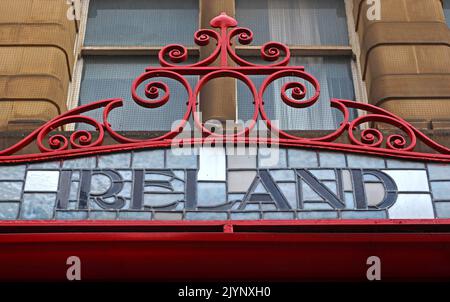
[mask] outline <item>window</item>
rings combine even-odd
[[[130,92],[131,82],[144,71],[147,66],[152,65],[159,66],[158,58],[155,56],[144,56],[138,55],[134,56],[123,55],[119,56],[86,56],[84,60],[84,65],[80,96],[80,104],[84,105],[94,100],[99,100],[107,98],[121,98],[125,101],[122,107],[112,111],[109,116],[109,120],[114,130],[131,131],[142,130],[163,131],[170,129],[173,122],[181,119],[185,113],[186,107],[187,94],[183,88],[174,80],[163,78],[154,78],[154,80],[163,80],[171,89],[171,97],[168,104],[157,108],[149,109],[143,108],[132,100]],[[101,111],[97,110],[89,114],[98,120],[102,120]],[[189,77],[190,84],[195,86],[195,81]],[[85,124],[80,124],[81,127],[85,126],[91,127]],[[141,97],[145,98],[143,94]]]
[[[447,24],[448,25],[450,26],[450,0],[444,0],[443,3],[444,12]]]
[[[259,45],[271,40],[279,41],[288,45],[349,45],[349,43],[344,1],[328,0],[242,0],[236,0],[236,16],[240,26],[252,28],[254,35],[254,39],[253,43]]]
[[[114,130],[130,131],[148,130],[153,131],[165,131],[170,129],[172,122],[182,118],[186,108],[187,93],[178,82],[164,79],[171,88],[171,97],[169,103],[164,106],[153,109],[148,109],[141,107],[132,100],[130,90],[131,84],[134,79],[144,72],[146,67],[150,65],[159,66],[157,55],[158,51],[167,44],[174,43],[180,43],[189,46],[193,46],[193,34],[198,28],[198,0],[172,0],[168,1],[152,0],[90,0],[87,7],[85,36],[81,51],[83,64],[79,94],[77,105],[84,105],[93,101],[110,98],[121,98],[125,101],[123,107],[113,110],[109,116],[111,124]],[[93,117],[101,120],[101,110],[87,113]],[[80,124],[79,128],[91,126],[84,124]]]
[[[344,1],[326,0],[236,0],[236,16],[241,26],[252,28],[254,35],[253,45],[261,45],[268,41],[279,41],[286,44],[291,48],[293,55],[290,65],[304,65],[306,71],[315,76],[321,85],[321,96],[316,104],[309,108],[299,109],[293,108],[278,100],[281,88],[286,82],[299,80],[295,78],[283,78],[274,82],[264,96],[266,113],[271,120],[277,120],[281,130],[324,130],[335,129],[342,117],[340,112],[329,107],[331,97],[349,99],[355,99],[351,68],[352,52],[349,42],[348,28]],[[249,117],[251,113],[250,102],[240,101],[238,107],[238,117],[244,120]],[[238,101],[243,98],[244,92],[239,89],[238,96]],[[307,86],[309,93],[314,93],[313,88]],[[346,53],[343,55],[335,55],[338,53]],[[262,77],[258,80],[262,83]]]
[[[83,105],[96,100],[119,97],[124,99],[124,108],[113,110],[110,116],[112,125],[115,130],[132,131],[167,131],[173,122],[183,116],[187,94],[176,81],[168,104],[156,109],[146,109],[136,104],[131,97],[130,88],[132,81],[150,65],[158,66],[157,52],[167,44],[175,43],[187,46],[193,63],[199,56],[199,47],[193,43],[193,34],[199,27],[199,17],[206,13],[201,11],[202,0],[85,0],[83,8],[88,11],[83,14],[85,31],[81,44],[81,59],[77,70],[79,85],[75,85],[74,101],[69,106]],[[236,45],[237,53],[250,61],[259,62],[259,47],[269,41],[278,41],[289,45],[292,54],[291,65],[302,65],[319,80],[321,87],[321,98],[312,108],[294,109],[285,104],[279,99],[280,90],[284,83],[295,79],[284,78],[274,81],[264,95],[266,113],[270,119],[278,120],[282,130],[326,130],[336,128],[342,118],[340,112],[329,107],[331,97],[356,100],[355,89],[359,84],[353,80],[358,78],[353,60],[354,53],[349,38],[346,0],[234,0],[234,12],[240,26],[250,28],[255,35],[251,45]],[[237,81],[237,118],[246,121],[252,117],[254,104],[248,100],[251,96],[245,85]],[[257,87],[262,83],[264,76],[252,76]],[[198,79],[190,76],[189,80],[193,87]],[[100,118],[100,112],[89,113],[96,118]]]
[[[178,43],[188,45],[193,45],[192,35],[198,28],[198,0],[172,0],[168,1],[154,0],[90,0],[85,40],[85,45],[97,45],[101,46],[105,45],[126,46],[161,46],[172,43]]]
[[[291,58],[291,64],[296,65],[305,66],[305,70],[316,77],[320,84],[321,88],[321,92],[319,100],[311,107],[299,109],[291,107],[282,102],[279,96],[283,85],[288,82],[294,81],[298,81],[298,78],[292,78],[288,77],[276,80],[269,86],[264,95],[264,109],[267,115],[270,120],[277,120],[279,129],[286,130],[329,130],[336,129],[342,119],[342,115],[338,110],[330,108],[330,102],[331,98],[338,98],[354,100],[355,97],[349,58],[337,56],[300,56]],[[253,111],[253,107],[250,101],[251,95],[243,85],[238,85],[238,118],[245,121],[251,118]],[[314,89],[310,84],[302,80],[299,80],[308,88],[308,97],[312,96]],[[264,80],[264,76],[253,76],[254,83],[259,86]],[[351,113],[356,114],[353,110]]]

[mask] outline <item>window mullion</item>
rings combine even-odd
[[[347,20],[349,36],[349,41],[354,53],[354,60],[352,60],[352,72],[354,83],[355,96],[357,101],[364,103],[368,103],[366,88],[366,86],[362,79],[362,72],[360,62],[360,53],[359,40],[357,35],[355,31],[355,21],[353,17],[353,1],[349,0],[344,0],[346,11]],[[358,117],[365,113],[358,109]]]
[[[200,109],[203,121],[212,120],[218,120],[222,122],[229,120],[236,120],[236,110],[237,106],[236,95],[236,80],[229,78],[218,78],[204,86],[200,94]],[[235,16],[235,5],[234,0],[200,0],[200,24],[201,24],[200,28],[210,28],[209,21],[222,12],[224,12],[233,17]],[[208,45],[200,48],[200,60],[208,56],[213,52],[215,45],[213,42]],[[220,61],[216,60],[212,65],[216,65]]]
[[[73,71],[72,81],[69,86],[68,94],[67,99],[67,109],[70,110],[78,106],[79,97],[81,86],[81,79],[83,67],[82,50],[84,43],[89,5],[90,0],[80,0],[81,4],[80,8],[81,10],[79,24],[79,28],[77,36],[76,43],[74,46],[75,63]],[[66,130],[74,130],[73,124],[66,126]]]

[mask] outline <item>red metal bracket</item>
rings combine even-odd
[[[161,67],[149,67],[132,84],[132,98],[140,105],[147,108],[157,108],[167,103],[170,98],[170,89],[164,82],[150,80],[157,77],[166,77],[179,82],[186,89],[188,97],[186,111],[180,124],[175,129],[155,138],[139,140],[128,138],[113,130],[108,120],[109,113],[114,109],[122,106],[122,99],[108,99],[78,107],[54,118],[34,131],[18,143],[0,152],[0,163],[28,162],[51,159],[57,159],[148,148],[161,148],[173,145],[201,145],[207,139],[209,144],[214,141],[251,144],[275,144],[287,147],[322,149],[428,161],[450,162],[450,149],[435,142],[403,119],[387,111],[375,106],[347,100],[331,99],[331,106],[343,114],[343,121],[336,130],[325,136],[313,138],[304,138],[293,135],[275,127],[265,113],[263,97],[266,88],[275,80],[283,77],[292,76],[302,79],[311,84],[315,91],[312,97],[306,100],[306,86],[299,82],[289,82],[282,87],[281,100],[288,105],[299,109],[311,106],[318,100],[320,93],[320,86],[316,78],[306,72],[302,66],[288,66],[290,58],[290,50],[286,45],[275,42],[268,42],[261,47],[261,58],[272,63],[268,65],[258,65],[247,61],[237,55],[232,46],[236,38],[242,45],[251,43],[253,35],[252,31],[246,28],[237,27],[236,20],[223,13],[210,21],[211,26],[220,30],[202,29],[194,33],[194,42],[200,46],[208,45],[213,39],[216,46],[210,56],[196,63],[189,65],[178,65],[189,57],[185,46],[174,44],[168,45],[159,52],[159,60]],[[254,101],[254,112],[252,122],[240,132],[230,135],[219,135],[211,132],[200,119],[197,109],[197,97],[204,85],[209,81],[221,77],[229,77],[237,79],[245,83],[251,91]],[[85,130],[74,131],[68,138],[60,134],[51,134],[60,127],[71,123],[86,123],[96,128],[95,135]],[[368,128],[356,134],[358,126],[367,122],[388,123],[400,132],[384,138],[381,131],[375,128]],[[248,137],[259,116],[278,139]],[[195,125],[202,133],[202,138],[174,139],[184,128],[192,114]],[[35,154],[16,154],[35,141],[41,153]],[[81,114],[102,108],[103,112],[103,122]],[[258,91],[249,75],[268,75]],[[435,153],[415,152],[418,140],[431,148]],[[202,76],[193,90],[184,76],[189,75]],[[359,109],[368,113],[350,121],[350,108]],[[119,144],[107,145],[103,144],[106,131]],[[340,137],[347,133],[350,143],[346,144],[334,142]],[[136,90],[146,81],[144,89],[146,99],[139,96]],[[220,57],[219,66],[210,66]],[[230,59],[238,66],[231,66],[228,61]]]

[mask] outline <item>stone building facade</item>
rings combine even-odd
[[[121,279],[95,263],[122,260],[124,275],[138,279],[169,280],[176,278],[253,280],[260,277],[279,280],[334,279],[366,279],[356,262],[364,263],[374,252],[387,262],[386,279],[450,279],[450,71],[450,0],[271,0],[264,1],[242,0],[74,0],[4,0],[0,1],[0,251],[0,279],[59,279],[57,262],[73,251],[88,259],[91,279]],[[13,266],[26,258],[26,248],[38,248],[37,264],[22,276]],[[247,135],[261,121],[266,123],[261,136],[240,138],[236,133]],[[210,127],[234,131],[222,147],[217,134]],[[140,93],[136,88],[153,77],[170,77],[168,83],[149,82]],[[301,84],[270,78],[272,74],[302,78]],[[181,132],[191,122],[202,131],[199,137],[190,138],[193,131]],[[170,266],[171,259],[182,255],[188,258],[184,267]],[[339,271],[326,264],[331,254],[340,258]],[[94,252],[93,247],[109,251],[109,257]],[[186,88],[187,93],[171,86],[176,81]],[[214,265],[201,269],[207,255]],[[157,263],[145,261],[146,257],[160,257]],[[234,29],[238,24],[254,30]],[[240,125],[245,118],[255,123]],[[171,122],[183,119],[175,128]],[[193,35],[199,27],[207,30]],[[283,63],[281,54],[291,59]],[[229,263],[236,264],[230,273]],[[209,138],[218,139],[207,145]],[[264,136],[275,133],[276,138]]]

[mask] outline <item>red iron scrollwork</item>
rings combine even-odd
[[[174,142],[174,138],[182,131],[192,114],[196,127],[202,131],[203,137],[195,138],[177,139],[177,144],[190,145],[202,144],[207,139],[215,138],[228,139],[235,143],[257,144],[262,142],[278,144],[287,147],[314,148],[413,159],[450,162],[450,149],[435,142],[403,119],[387,111],[375,106],[347,100],[331,99],[331,106],[342,113],[343,120],[338,129],[322,137],[310,138],[299,137],[277,128],[272,124],[265,111],[263,98],[266,88],[276,80],[285,77],[296,77],[308,82],[315,90],[311,97],[305,101],[307,90],[305,84],[298,82],[290,82],[283,85],[280,97],[284,103],[299,110],[311,106],[318,100],[320,93],[320,85],[314,77],[306,72],[302,66],[288,66],[290,59],[290,50],[286,45],[275,42],[268,42],[261,47],[261,58],[270,65],[257,65],[238,56],[232,46],[237,41],[242,44],[252,43],[253,33],[250,29],[238,27],[236,20],[223,13],[210,21],[211,26],[220,30],[202,29],[193,34],[196,45],[204,46],[214,42],[216,47],[209,56],[194,64],[186,65],[178,64],[187,60],[188,52],[184,46],[175,44],[168,45],[159,52],[160,67],[149,67],[132,84],[131,91],[133,100],[141,106],[148,108],[158,108],[170,101],[171,92],[167,84],[151,79],[163,77],[177,81],[184,87],[188,95],[186,111],[180,124],[172,130],[158,137],[140,140],[128,138],[114,130],[108,120],[109,113],[123,104],[122,99],[108,99],[78,107],[54,118],[34,131],[18,143],[0,152],[0,163],[9,163],[73,157],[146,148],[161,148],[171,146]],[[249,89],[254,99],[254,113],[251,123],[238,133],[221,135],[211,132],[200,119],[197,109],[197,97],[206,83],[216,78],[229,77],[242,81]],[[277,136],[277,141],[266,138],[251,138],[246,135],[255,125],[259,116]],[[74,131],[69,138],[61,134],[50,134],[61,126],[71,123],[87,123],[97,130],[93,132],[82,130]],[[387,123],[401,132],[384,138],[382,131],[375,128],[365,129],[357,133],[358,126],[367,123]],[[17,154],[30,144],[35,141],[41,153],[35,154]],[[81,114],[98,109],[103,109],[103,122]],[[436,152],[424,153],[414,151],[419,140]],[[263,75],[267,76],[258,90],[249,75]],[[349,112],[350,108],[363,110],[368,113],[351,120]],[[185,77],[191,75],[200,76],[200,80],[193,89]],[[104,145],[105,132],[120,144]],[[344,144],[335,141],[347,132],[350,143]],[[138,95],[138,87],[145,83],[144,92],[146,99]],[[230,58],[236,66],[228,63]],[[211,65],[218,60],[219,65]]]

